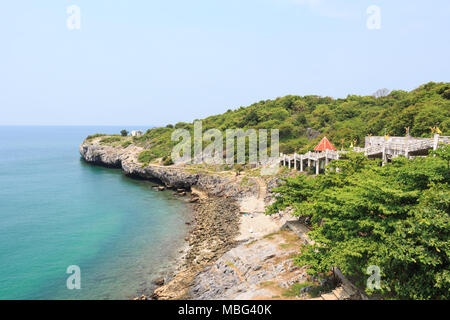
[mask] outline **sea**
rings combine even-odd
[[[149,294],[154,287],[153,282],[156,278],[169,276],[173,271],[180,250],[185,246],[184,239],[188,232],[186,222],[192,219],[190,208],[186,202],[169,191],[156,191],[151,188],[158,182],[139,180],[127,177],[120,170],[96,166],[86,163],[80,156],[78,147],[87,135],[97,133],[119,133],[121,129],[144,130],[147,128],[98,126],[0,126],[0,299],[48,299],[52,300],[81,299],[131,299],[142,294]]]

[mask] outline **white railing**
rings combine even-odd
[[[392,157],[396,157],[400,155],[421,150],[434,149],[436,142],[447,144],[450,144],[450,136],[440,136],[438,139],[435,135],[435,138],[429,139],[424,138],[407,140],[404,142],[398,142],[402,140],[397,139],[396,142],[387,142],[364,148],[354,147],[353,152],[363,152],[367,156],[383,153],[388,154]],[[323,152],[312,152],[310,151],[302,155],[295,154],[293,155],[286,155],[280,154],[280,161],[288,163],[292,161],[318,161],[322,159],[331,160],[335,160],[339,159],[339,154],[347,153],[349,151],[330,151]]]

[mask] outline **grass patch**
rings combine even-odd
[[[287,230],[282,230],[280,233],[280,234],[283,238],[285,241],[285,243],[280,244],[280,248],[284,249],[293,248],[297,248],[302,246],[301,241],[297,235]]]
[[[96,138],[106,136],[106,134],[104,134],[96,133],[98,134],[88,135],[85,140],[88,141],[92,140]]]
[[[261,282],[260,285],[262,287],[270,287],[275,285],[275,282],[273,281],[264,281],[266,282]]]
[[[251,186],[255,185],[255,182],[248,177],[246,176],[245,176],[241,179],[240,184],[242,186]]]
[[[258,240],[254,240],[252,241],[245,246],[249,247],[256,243],[257,241]]]
[[[132,142],[130,141],[126,141],[122,143],[121,146],[122,148],[126,148],[132,144]]]
[[[268,239],[270,240],[274,239],[274,236],[279,234],[281,232],[279,231],[277,232],[271,233],[263,236],[264,239]]]
[[[287,289],[283,291],[282,296],[285,297],[295,297],[300,295],[300,291],[301,289],[309,286],[313,286],[314,284],[310,282],[306,282],[302,283],[296,283]]]
[[[138,161],[142,163],[147,164],[152,160],[156,158],[150,150],[145,150],[141,152],[138,157]]]
[[[117,136],[110,136],[108,137],[102,138],[100,141],[101,144],[110,144],[116,142],[121,141],[121,137]]]

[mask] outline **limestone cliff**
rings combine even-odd
[[[126,175],[147,179],[154,179],[160,181],[167,187],[180,188],[190,188],[194,186],[204,191],[213,196],[229,196],[238,198],[243,197],[248,194],[253,194],[257,192],[257,186],[241,186],[236,183],[236,179],[233,175],[225,177],[215,174],[191,172],[188,168],[175,166],[166,166],[151,164],[145,166],[137,160],[139,154],[145,149],[132,145],[126,148],[109,146],[100,144],[99,141],[95,141],[84,142],[80,145],[79,150],[81,155],[87,162],[108,167],[121,168]]]

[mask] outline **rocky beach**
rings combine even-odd
[[[103,145],[95,139],[80,145],[80,154],[87,162],[108,167],[121,168],[126,175],[143,179],[155,180],[162,184],[161,189],[168,188],[174,189],[176,194],[184,194],[184,190],[190,191],[190,198],[185,200],[193,206],[193,220],[187,223],[190,228],[185,249],[180,251],[180,256],[173,275],[154,280],[157,287],[151,296],[143,295],[135,299],[156,299],[160,300],[183,299],[305,299],[309,297],[306,293],[300,297],[296,295],[290,296],[289,289],[295,284],[301,284],[306,287],[318,282],[306,274],[304,268],[299,268],[293,264],[293,257],[300,252],[301,245],[307,241],[306,228],[295,224],[295,219],[287,213],[282,213],[272,216],[265,216],[264,211],[265,206],[271,199],[270,189],[277,184],[276,178],[266,181],[258,177],[244,177],[236,175],[224,175],[194,171],[187,167],[167,166],[152,164],[142,165],[137,159],[142,148],[132,145],[125,148]],[[243,179],[250,179],[251,183],[242,183]]]
[[[131,145],[125,148],[102,145],[95,139],[80,145],[80,153],[84,160],[92,164],[115,168],[121,168],[126,175],[143,179],[155,180],[159,182],[166,188],[191,190],[189,201],[193,207],[193,221],[189,223],[190,229],[189,234],[186,238],[187,248],[180,251],[181,257],[177,266],[174,276],[167,279],[156,279],[159,286],[151,297],[143,296],[139,298],[166,299],[194,298],[199,295],[191,290],[192,286],[198,274],[218,261],[224,254],[243,243],[249,242],[270,232],[278,230],[284,222],[264,215],[264,203],[267,199],[266,188],[259,183],[247,184],[240,183],[241,177],[199,173],[194,173],[181,167],[152,164],[143,167],[137,160],[139,154],[144,149]],[[243,211],[249,213],[243,215]]]

